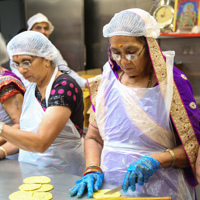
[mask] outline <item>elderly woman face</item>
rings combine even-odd
[[[149,55],[145,52],[145,48],[143,43],[139,41],[136,37],[130,36],[112,36],[110,39],[110,45],[111,55],[112,59],[114,59],[123,71],[129,76],[139,76],[149,72],[149,70],[151,66],[151,61]]]
[[[47,71],[50,66],[50,61],[46,60],[45,58],[33,56],[27,55],[17,55],[13,56],[13,67],[17,68],[24,78],[30,82],[34,82],[38,84],[42,82],[45,77],[47,73]]]
[[[43,34],[44,34],[48,39],[50,34],[49,29],[49,24],[45,22],[41,22],[39,23],[35,23],[32,28],[31,30],[39,32]]]

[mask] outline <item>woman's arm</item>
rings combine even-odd
[[[39,125],[37,133],[25,131],[10,127],[11,126],[5,125],[3,126],[3,130],[1,135],[3,138],[19,148],[28,151],[35,152],[39,152],[43,153],[53,142],[59,134],[64,127],[69,118],[71,114],[71,110],[67,107],[63,106],[52,106],[47,108],[41,121],[40,125]]]
[[[5,143],[5,144],[1,146],[5,151],[6,151],[7,155],[11,155],[15,154],[19,152],[19,148],[12,144],[8,142]],[[1,149],[0,154],[0,158],[4,158],[5,156],[5,154]]]
[[[200,185],[200,148],[199,146],[198,156],[196,162],[196,168],[197,180]]]
[[[6,141],[7,140],[4,140],[1,136],[0,139],[0,146],[4,144]]]
[[[185,152],[182,145],[181,145],[171,150],[174,152],[175,157],[175,161],[174,166],[181,168],[185,168],[190,166],[189,161]],[[171,166],[171,165],[173,161],[172,155],[168,152],[164,152],[162,153],[152,154],[151,157],[152,157],[158,161],[160,163],[161,167],[167,167]]]
[[[103,146],[103,141],[100,135],[99,130],[90,125],[89,126],[88,131],[85,137],[84,144],[85,151],[86,167],[94,165],[99,166],[100,166],[100,161],[101,153]]]
[[[14,95],[10,97],[9,97],[2,102],[2,105],[5,111],[7,112],[11,119],[14,124],[19,124],[21,112],[22,112],[23,95],[20,93],[19,93]],[[2,146],[5,150],[7,153],[7,155],[11,155],[17,153],[18,153],[19,149],[20,148],[16,147],[5,140],[1,137],[0,138],[0,146]],[[0,155],[1,158],[5,156],[3,150],[2,152],[1,150]]]
[[[3,101],[2,106],[3,104],[3,107],[8,114],[12,120],[14,124],[19,124],[20,117],[22,110],[23,96],[20,92],[19,94],[14,95],[10,97]]]

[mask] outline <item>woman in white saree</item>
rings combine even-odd
[[[164,52],[161,51],[155,39],[159,36],[160,30],[158,24],[150,14],[143,10],[136,8],[122,11],[116,14],[107,25],[104,26],[103,33],[104,37],[109,37],[109,61],[104,65],[103,74],[88,80],[92,106],[93,110],[90,116],[90,123],[88,131],[85,138],[85,147],[86,169],[82,179],[76,182],[75,186],[68,191],[72,197],[74,195],[81,196],[86,187],[88,190],[88,196],[92,197],[93,191],[99,190],[103,181],[118,186],[122,185],[124,193],[130,188],[132,192],[136,191],[159,197],[170,196],[174,200],[190,200],[195,199],[195,192],[192,186],[196,186],[195,171],[195,162],[197,154],[200,129],[199,128],[200,114],[193,96],[190,83],[182,72],[173,66],[174,56],[174,51]]]

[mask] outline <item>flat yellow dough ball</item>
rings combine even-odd
[[[45,176],[31,176],[33,177],[28,177],[23,180],[23,182],[27,184],[31,184],[35,183],[36,184],[37,183],[46,184],[51,182],[51,179],[49,177]]]
[[[33,197],[37,198],[38,200],[42,199],[43,200],[49,200],[53,198],[53,195],[49,192],[33,192]]]
[[[38,192],[45,192],[49,191],[53,189],[53,185],[49,184],[42,184],[40,188],[33,191]]]
[[[105,195],[103,194],[107,192],[111,190],[109,189],[104,189],[102,190],[98,190],[98,191],[93,193],[93,197],[97,199],[99,198],[103,198],[116,197],[120,197],[121,195],[121,193],[120,192],[116,192],[112,194]]]
[[[23,185],[19,186],[19,190],[24,191],[30,191],[35,190],[41,188],[42,185],[40,184],[21,184]]]
[[[32,196],[34,194],[32,192],[22,191],[17,191],[9,195],[9,200],[36,200],[38,199]]]

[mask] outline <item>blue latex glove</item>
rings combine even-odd
[[[159,169],[160,169],[160,163],[149,155],[144,155],[146,156],[143,156],[138,160],[133,163],[131,163],[127,170],[127,172],[124,179],[122,188],[123,190],[123,192],[127,192],[129,187],[130,187],[132,191],[135,191],[135,184],[142,185],[145,183],[147,183],[150,176]]]
[[[81,197],[83,194],[85,189],[87,188],[88,190],[88,197],[91,198],[93,197],[93,192],[95,192],[99,190],[102,184],[103,180],[103,174],[99,172],[95,172],[87,174],[80,179],[81,180],[76,181],[75,185],[71,188],[69,190],[69,194],[70,196],[74,196],[77,195],[77,197]]]

